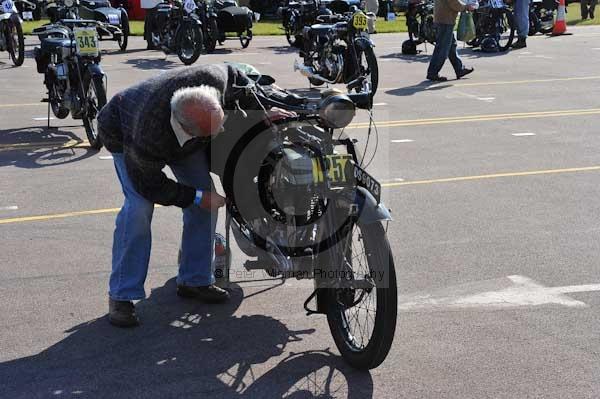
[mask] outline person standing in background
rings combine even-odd
[[[518,37],[517,41],[512,45],[512,48],[519,49],[527,47],[526,40],[528,36],[529,30],[529,16],[530,0],[515,0],[515,7],[514,12],[515,18]]]
[[[582,20],[586,20],[589,16],[590,19],[594,19],[594,14],[595,8],[597,4],[597,0],[581,0],[581,18]]]
[[[149,50],[154,49],[154,45],[152,41],[152,32],[154,29],[154,20],[156,13],[157,9],[156,7],[164,1],[160,0],[141,0],[140,4],[141,8],[145,10],[144,29],[144,39],[147,43],[147,49]]]
[[[457,17],[459,12],[467,10],[472,12],[476,7],[473,5],[464,3],[459,0],[436,0],[434,7],[434,23],[436,30],[436,41],[434,51],[427,72],[427,79],[433,81],[438,82],[447,81],[448,78],[438,75],[448,57],[455,71],[457,80],[470,73],[475,69],[465,67],[458,55],[457,48],[457,43],[453,32]]]
[[[373,13],[373,16],[368,16],[368,32],[371,34],[376,33],[375,25],[376,17],[378,12],[379,6],[379,1],[377,0],[366,0],[365,5],[365,11],[368,13]]]

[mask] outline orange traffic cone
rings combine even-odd
[[[556,20],[554,24],[552,34],[553,36],[565,34],[567,30],[565,16],[566,7],[565,4],[565,0],[559,0],[558,12],[557,15]]]

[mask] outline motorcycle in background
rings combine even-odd
[[[79,19],[79,0],[49,0],[46,6],[46,12],[50,20],[50,23],[55,23],[62,19]]]
[[[366,32],[367,26],[367,17],[365,13],[357,9],[343,15],[322,15],[317,17],[317,21],[321,23],[304,28],[303,34],[304,48],[300,53],[303,58],[303,66],[296,61],[294,65],[294,70],[299,70],[301,74],[307,77],[312,85],[319,86],[325,83],[330,84],[343,83],[347,84],[359,78],[364,78],[369,87],[370,96],[374,96],[378,86],[378,67],[376,58],[373,50],[374,46]]]
[[[409,0],[406,12],[406,23],[409,36],[409,39],[402,43],[402,54],[409,55],[417,55],[417,46],[423,43],[427,43],[435,44],[436,36],[436,32],[433,20],[434,3],[430,0]]]
[[[533,0],[530,4],[529,19],[530,23],[529,34],[531,36],[537,33],[548,34],[552,32],[554,23],[555,13],[558,7],[558,2],[555,0]]]
[[[103,145],[98,135],[97,122],[96,118],[100,110],[107,102],[105,79],[105,75],[100,65],[100,55],[98,41],[97,28],[100,23],[93,20],[80,20],[61,20],[55,24],[50,24],[34,29],[33,33],[40,36],[40,46],[34,48],[34,54],[37,65],[37,72],[44,75],[44,83],[48,92],[49,108],[58,119],[65,119],[70,113],[73,119],[82,119],[87,137],[91,148],[100,149]]]
[[[479,9],[473,11],[473,19],[475,24],[476,36],[473,40],[466,43],[473,47],[480,47],[483,52],[502,52],[506,51],[511,47],[515,34],[515,24],[513,12],[502,0],[485,0],[480,3]]]
[[[302,0],[298,1],[287,1],[286,5],[280,8],[280,13],[282,17],[282,22],[286,37],[289,44],[294,47],[302,48],[302,33],[305,26],[309,26],[315,23],[319,10],[318,4],[317,0]]]
[[[217,19],[218,17],[216,12],[209,2],[204,0],[199,0],[195,2],[195,6],[194,12],[201,22],[205,49],[207,53],[213,53],[219,38],[219,32]]]
[[[186,65],[191,65],[198,59],[202,51],[204,41],[202,27],[202,23],[195,12],[196,6],[194,0],[189,0],[181,4],[160,3],[157,7],[150,25],[152,26],[151,39],[151,47],[161,49],[165,54],[176,53],[181,62]]]
[[[112,7],[111,3],[107,0],[80,0],[78,15],[83,19],[95,20],[104,23],[98,29],[99,40],[116,40],[120,48],[123,52],[127,48],[130,29],[128,14],[124,7],[121,5],[117,8]]]
[[[22,26],[22,21],[18,13],[17,9],[13,0],[2,0],[0,11],[0,51],[8,51],[9,54],[12,61],[15,66],[19,66],[23,64],[24,60],[24,38]]]

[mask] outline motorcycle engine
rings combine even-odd
[[[344,62],[343,57],[346,48],[344,43],[341,41],[336,41],[330,38],[323,45],[319,60],[319,74],[329,80],[335,80],[338,75],[343,71]]]

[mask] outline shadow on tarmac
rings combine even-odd
[[[283,323],[271,317],[261,315],[233,316],[243,298],[243,290],[234,284],[230,303],[222,305],[207,305],[179,298],[175,295],[176,279],[171,279],[163,286],[153,290],[148,298],[139,302],[137,308],[144,324],[135,329],[120,329],[109,325],[105,316],[76,326],[65,332],[70,335],[38,354],[0,364],[3,397],[12,398],[83,397],[90,398],[222,398],[275,398],[285,396],[289,398],[324,398],[337,397],[346,391],[349,398],[372,398],[373,384],[370,373],[355,371],[345,364],[341,358],[326,350],[293,353],[262,375],[256,376],[253,367],[283,353],[287,343],[302,340],[302,335],[312,334],[315,330],[291,331]],[[75,310],[64,306],[65,312]]]
[[[438,82],[434,82],[427,80],[423,80],[423,81],[411,86],[404,87],[385,91],[386,94],[397,96],[411,96],[420,92],[427,91],[441,90],[448,87],[453,86],[450,84],[441,84]]]
[[[83,142],[81,138],[69,131],[61,130],[67,126],[49,129],[40,127],[0,130],[0,167],[11,166],[32,169],[66,164],[83,160],[97,154],[97,150],[78,145]]]

